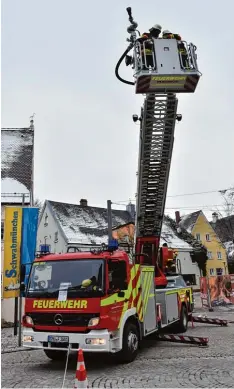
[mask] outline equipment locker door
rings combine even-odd
[[[143,308],[143,321],[144,334],[145,336],[148,332],[149,333],[157,328],[156,310],[155,287],[154,276],[155,271],[154,266],[142,266],[141,269],[141,282],[142,286]]]

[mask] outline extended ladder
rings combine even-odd
[[[142,110],[139,149],[138,187],[137,196],[136,223],[136,237],[143,236],[155,236],[160,237],[161,233],[165,204],[169,175],[174,139],[174,133],[178,100],[175,94],[150,94],[146,96]]]

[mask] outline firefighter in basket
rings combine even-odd
[[[162,38],[165,39],[176,39],[177,41],[178,46],[178,50],[181,55],[182,63],[183,67],[188,70],[190,69],[188,57],[188,54],[185,46],[180,35],[171,33],[169,30],[164,30],[162,34]]]
[[[149,33],[144,32],[138,40],[140,43],[141,50],[140,54],[142,59],[143,65],[143,69],[145,70],[149,67],[154,67],[154,62],[153,57],[154,53],[153,40],[151,39],[158,39],[161,32],[162,28],[160,25],[156,24],[156,25],[149,29]]]

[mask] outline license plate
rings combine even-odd
[[[48,336],[48,342],[55,343],[69,343],[69,337],[67,336]]]

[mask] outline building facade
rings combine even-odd
[[[208,276],[212,276],[228,274],[227,257],[225,248],[219,237],[215,231],[212,225],[211,225],[202,211],[198,211],[193,213],[186,215],[180,218],[179,225],[190,233],[200,242],[207,248],[207,255],[208,259],[206,263],[207,273]]]

